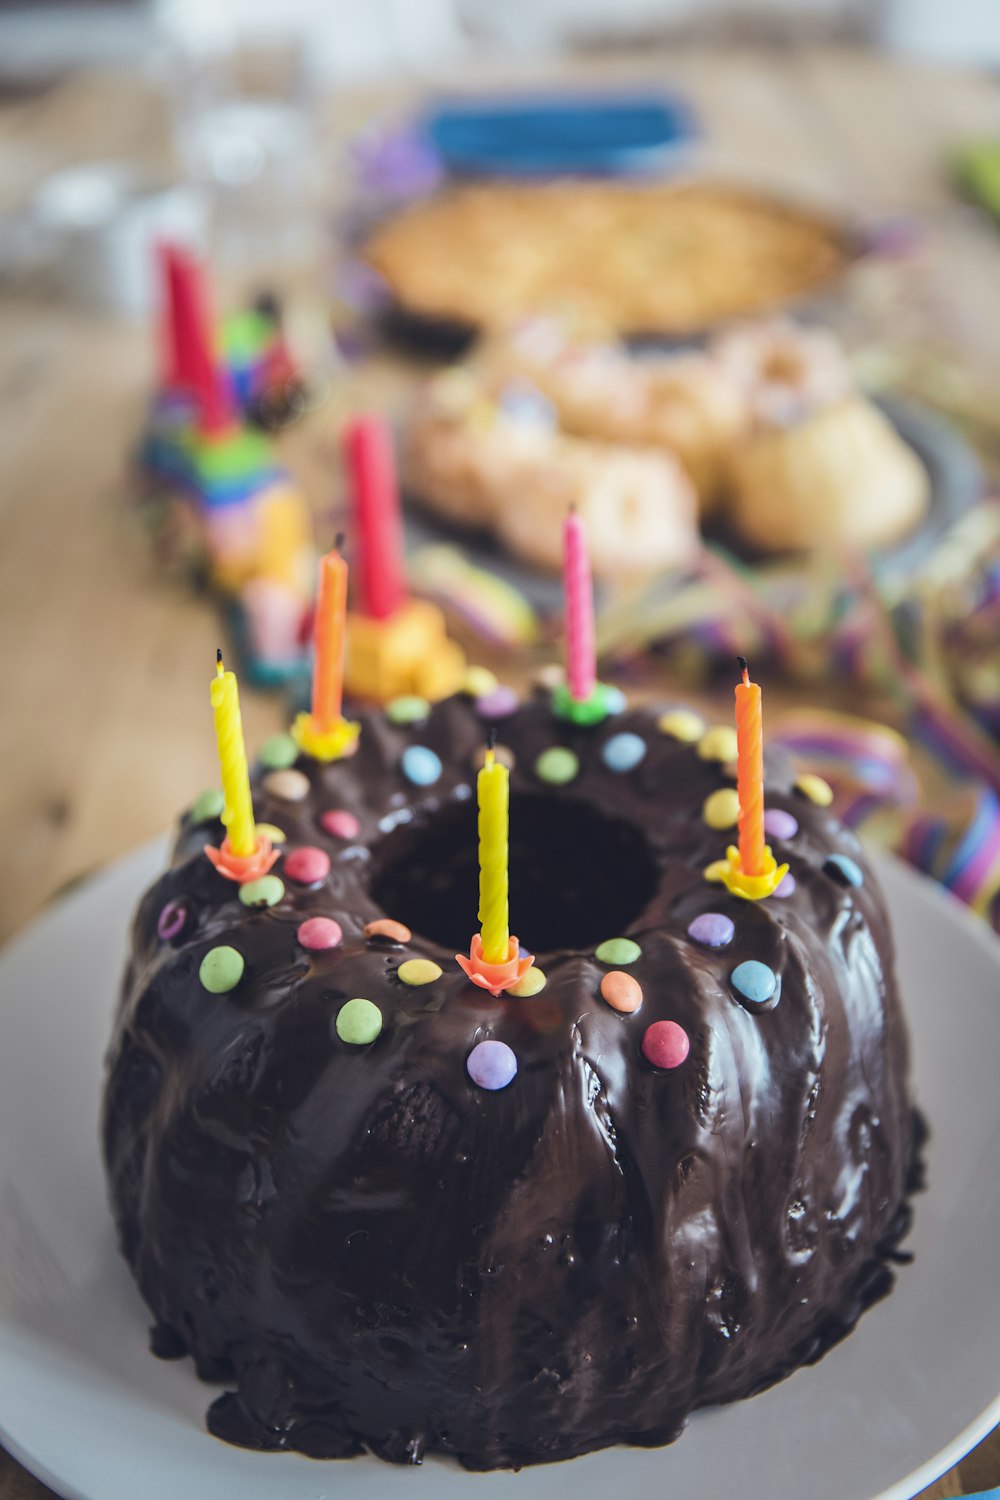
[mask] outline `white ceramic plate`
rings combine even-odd
[[[615,1449],[560,1465],[473,1477],[452,1464],[434,1459],[415,1472],[367,1458],[323,1464],[294,1455],[258,1455],[231,1448],[207,1435],[202,1417],[213,1392],[196,1380],[189,1362],[164,1364],[147,1353],[148,1316],[115,1249],[96,1141],[100,1073],[132,905],[161,865],[165,846],[157,843],[101,874],[56,906],[0,957],[0,1437],[20,1460],[69,1500],[320,1500],[346,1494],[364,1500],[411,1496],[466,1500],[479,1493],[522,1500],[648,1500],[665,1494],[757,1500],[903,1500],[950,1466],[1000,1418],[1000,946],[980,923],[931,885],[894,862],[880,862],[894,917],[914,1046],[917,1096],[931,1123],[928,1190],[917,1202],[913,1265],[903,1268],[893,1294],[866,1314],[853,1334],[819,1363],[749,1401],[697,1414],[677,1444],[661,1450]]]

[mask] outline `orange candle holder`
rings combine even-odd
[[[253,852],[245,857],[232,853],[228,833],[220,847],[206,844],[203,851],[220,875],[241,885],[257,880],[269,872],[280,855],[265,835],[258,833],[256,846]]]
[[[322,727],[311,712],[299,712],[290,729],[290,735],[303,753],[321,762],[330,762],[350,757],[357,751],[360,732],[360,725],[341,716],[328,728]]]
[[[749,900],[761,900],[773,894],[790,868],[787,863],[778,865],[773,856],[770,846],[765,845],[762,868],[759,873],[749,874],[743,871],[740,853],[736,846],[728,846],[725,858],[711,863],[704,872],[704,878],[709,881],[724,884],[731,894]]]
[[[426,600],[410,600],[388,619],[376,619],[351,612],[347,614],[347,652],[344,685],[350,696],[383,704],[399,696],[412,695],[434,702],[459,690],[467,665],[461,648],[447,636],[444,615],[436,605]]]
[[[518,939],[512,935],[509,939],[507,959],[499,963],[488,963],[483,957],[481,934],[477,934],[472,937],[469,957],[457,953],[456,961],[473,983],[496,997],[519,982],[534,963],[534,955],[521,956]]]

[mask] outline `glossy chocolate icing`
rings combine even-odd
[[[497,727],[517,761],[511,777],[512,926],[548,977],[538,996],[493,998],[470,984],[453,959],[476,929],[474,762],[487,728],[469,699],[448,699],[422,724],[395,728],[379,713],[366,718],[356,758],[327,766],[300,758],[312,790],[297,803],[269,794],[264,773],[255,775],[256,816],[332,856],[330,876],[315,890],[293,884],[274,908],[248,910],[201,852],[223,827],[183,820],[171,867],[141,899],[108,1066],[102,1134],[122,1249],[157,1320],[156,1352],[193,1355],[199,1374],[233,1386],[209,1411],[211,1431],[238,1444],[344,1457],[364,1448],[406,1464],[441,1449],[475,1470],[564,1458],[613,1443],[662,1444],[677,1435],[693,1406],[745,1396],[823,1351],[892,1280],[886,1265],[908,1221],[906,1194],[915,1131],[906,1089],[907,1047],[883,899],[857,839],[795,789],[789,766],[769,761],[767,804],[794,812],[799,831],[776,849],[798,882],[790,898],[743,902],[702,877],[731,837],[704,823],[704,797],[732,781],[725,768],[657,731],[655,714],[639,709],[585,730],[558,722],[538,696]],[[621,1015],[601,1000],[597,944],[627,931],[643,950],[629,970],[644,989],[641,1010]],[[469,1050],[486,1036],[505,1040],[518,1057],[518,1076],[500,1093],[478,1089],[465,1072]],[[768,963],[781,979],[780,1003],[756,1015],[739,1002],[728,977],[748,957]],[[677,1020],[691,1037],[688,1060],[668,1073],[653,1069],[639,1049],[647,1025]],[[333,1028],[341,1004],[362,995],[380,1006],[385,1026],[373,1045],[346,1046]],[[209,994],[198,981],[199,961],[215,944],[232,944],[247,960],[244,978],[230,994]],[[577,751],[581,773],[569,787],[543,786],[533,769],[540,750],[559,743]],[[686,936],[691,919],[708,910],[730,915],[736,934],[728,948],[708,949]],[[432,747],[444,764],[435,786],[408,785],[399,762],[408,743]],[[617,775],[602,762],[602,745],[626,729],[649,747],[637,769]],[[341,923],[343,944],[315,954],[296,941],[301,920],[320,913]],[[427,986],[407,987],[396,972],[412,956],[436,959],[443,976]],[[361,832],[349,842],[325,835],[318,817],[332,807],[355,813]],[[832,852],[850,855],[865,875],[861,888],[847,887],[822,867]],[[407,946],[362,934],[380,915],[415,927]],[[171,899],[188,907],[186,930],[164,943],[156,918]]]

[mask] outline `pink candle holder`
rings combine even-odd
[[[456,961],[473,983],[496,996],[517,984],[534,964],[534,955],[521,956],[518,940],[513,935],[509,938],[507,959],[499,963],[489,963],[483,958],[481,934],[475,934],[471,940],[469,957],[456,954]]]
[[[238,856],[232,851],[228,833],[220,847],[205,845],[204,852],[219,874],[225,878],[242,885],[261,878],[269,872],[280,856],[264,834],[258,833],[256,847],[250,855]]]

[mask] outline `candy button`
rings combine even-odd
[[[765,811],[764,818],[764,828],[767,835],[775,839],[784,840],[792,839],[798,831],[799,825],[797,819],[790,813],[783,809],[773,808]]]
[[[726,859],[721,859],[712,862],[704,869],[703,873],[705,880],[715,883],[721,883],[730,868]]]
[[[287,855],[284,862],[284,872],[291,879],[304,885],[314,885],[326,879],[330,871],[331,865],[330,857],[321,849],[311,846],[304,846],[294,850]]]
[[[517,711],[520,701],[518,693],[511,686],[499,685],[489,693],[478,697],[475,704],[476,711],[484,718],[494,720],[508,717]]]
[[[239,894],[240,900],[245,906],[252,907],[264,906],[269,907],[276,905],[283,897],[285,888],[281,879],[277,875],[269,874],[240,886]]]
[[[467,668],[463,677],[460,691],[466,695],[478,699],[486,696],[493,692],[499,684],[494,673],[482,666],[472,665]]]
[[[273,824],[264,822],[255,824],[257,833],[267,838],[273,846],[283,845],[286,841],[286,834],[282,829]]]
[[[261,747],[259,753],[260,763],[269,770],[283,769],[293,766],[298,756],[299,750],[294,740],[288,734],[278,734],[268,738]]]
[[[697,751],[699,758],[708,761],[730,762],[737,759],[737,738],[735,729],[729,726],[717,725],[707,729],[698,742]]]
[[[356,816],[346,810],[336,809],[331,809],[322,813],[319,820],[321,826],[325,832],[332,836],[346,840],[355,838],[360,830],[360,823]]]
[[[390,722],[399,726],[423,723],[430,715],[430,705],[428,701],[416,695],[404,695],[394,699],[386,706],[385,713]]]
[[[199,969],[199,978],[202,985],[209,993],[220,994],[233,990],[239,983],[244,973],[245,963],[241,954],[231,946],[223,945],[209,950],[202,959]]]
[[[709,912],[701,914],[692,920],[687,929],[688,936],[694,941],[708,947],[719,948],[728,945],[732,940],[735,933],[735,926],[732,920],[724,914],[715,912]]]
[[[434,751],[422,745],[411,745],[404,750],[401,760],[401,767],[404,775],[412,784],[420,786],[430,786],[438,781],[442,773],[442,762]]]
[[[627,731],[613,736],[603,745],[602,758],[609,769],[617,773],[627,773],[640,764],[646,755],[647,747],[645,741],[638,735]]]
[[[780,998],[780,985],[776,974],[768,965],[756,960],[747,960],[736,966],[731,975],[731,983],[741,999],[749,1008],[760,1010],[772,1009]]]
[[[516,764],[516,758],[513,751],[507,745],[497,744],[494,748],[495,759],[509,770],[513,770]],[[475,769],[480,769],[484,766],[487,747],[483,745],[477,748],[473,755],[472,761]]]
[[[595,951],[595,957],[602,963],[612,965],[627,965],[635,962],[640,956],[642,951],[638,943],[628,938],[619,937],[606,940],[599,945]]]
[[[820,776],[811,773],[807,773],[800,776],[795,783],[795,788],[815,804],[824,807],[831,805],[833,798],[833,791],[829,784]]]
[[[364,926],[364,937],[369,938],[383,938],[396,943],[405,944],[410,942],[412,935],[410,928],[399,922],[391,919],[375,919]]]
[[[188,909],[182,901],[172,900],[167,903],[160,912],[157,923],[157,934],[160,940],[165,942],[170,941],[179,936],[187,926],[189,914]]]
[[[643,1036],[641,1046],[643,1054],[654,1067],[665,1070],[676,1068],[684,1062],[690,1052],[690,1043],[687,1033],[678,1023],[671,1021],[658,1021],[649,1026]]]
[[[703,806],[703,817],[708,826],[716,830],[722,830],[732,828],[737,824],[739,815],[739,800],[737,791],[733,788],[721,788],[710,794],[705,800]]]
[[[658,721],[658,728],[661,733],[685,743],[692,743],[700,738],[705,729],[704,720],[691,710],[673,710],[662,715]]]
[[[263,788],[269,794],[285,801],[300,801],[308,795],[310,788],[309,778],[302,772],[295,769],[280,769],[269,772],[263,779]]]
[[[600,986],[601,995],[612,1009],[624,1014],[631,1014],[640,1008],[643,998],[642,988],[632,975],[616,970],[606,973],[602,978]]]
[[[366,1045],[376,1040],[382,1030],[383,1022],[382,1013],[378,1006],[366,998],[359,997],[348,1000],[338,1013],[335,1024],[336,1033],[341,1040],[351,1045]]]
[[[603,700],[606,713],[610,716],[618,716],[626,710],[628,701],[624,692],[618,686],[603,684]]]
[[[835,854],[828,857],[823,866],[824,872],[840,883],[855,888],[863,885],[864,876],[862,871],[855,861],[846,855]]]
[[[419,987],[433,982],[441,977],[442,969],[438,964],[430,960],[424,959],[410,959],[399,965],[398,976],[402,982],[410,986]]]
[[[340,924],[331,918],[316,916],[307,919],[300,924],[297,931],[297,939],[300,945],[310,951],[322,951],[334,948],[341,943],[343,935]]]
[[[533,965],[526,973],[522,979],[507,991],[508,995],[518,998],[529,998],[541,992],[546,986],[547,978],[542,970]]]
[[[783,878],[779,885],[772,894],[775,897],[784,899],[789,897],[795,892],[797,884],[795,877],[789,872]]]
[[[225,804],[223,792],[217,789],[210,789],[202,792],[195,800],[190,809],[190,816],[193,823],[198,824],[210,821],[220,817],[224,809]]]
[[[472,1049],[467,1060],[467,1070],[472,1081],[485,1090],[496,1091],[508,1086],[517,1073],[517,1059],[511,1048],[501,1041],[491,1039],[480,1042]]]
[[[555,746],[544,751],[535,762],[535,773],[540,780],[552,785],[565,785],[573,781],[579,773],[579,759],[573,751],[565,747]]]

